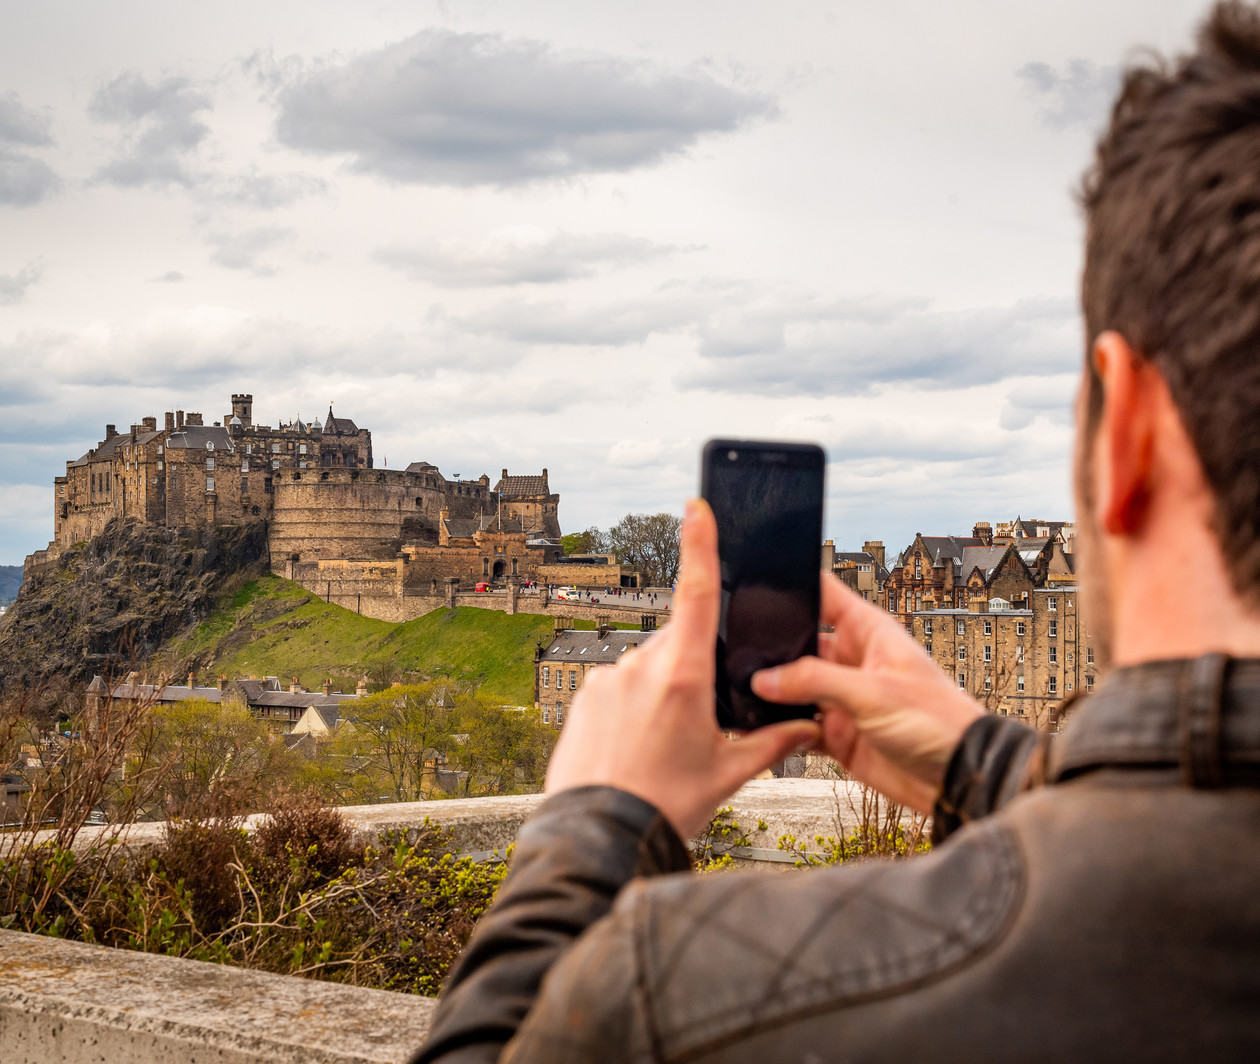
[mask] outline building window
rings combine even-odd
[[[215,490],[214,478],[211,476],[206,477],[205,489],[207,493],[213,493]]]
[[[1049,663],[1053,664],[1057,664],[1057,647],[1052,645],[1048,648],[1049,652]]]
[[[922,561],[921,556],[916,554],[914,560],[914,574],[916,578],[922,577]]]
[[[965,688],[965,673],[959,671],[957,678],[959,688]]]
[[[272,453],[276,454],[280,452],[280,444],[277,442],[273,442],[271,446]]]
[[[985,645],[983,649],[983,658],[986,663],[991,663],[992,659],[992,647],[989,645]]]
[[[1024,648],[1022,644],[1016,646],[1016,664],[1022,664],[1024,659]]]
[[[1093,691],[1095,678],[1092,674],[1088,674],[1086,678],[1087,691]]]
[[[280,461],[277,459],[273,459],[271,463],[271,467],[274,471],[280,467]]]
[[[518,559],[513,557],[512,562],[512,575],[514,576],[518,575]]]
[[[307,454],[307,446],[305,443],[301,443],[298,448],[298,453],[302,455]]]
[[[965,635],[965,622],[960,619],[956,623],[956,633],[959,635]]]
[[[1026,625],[1024,621],[1016,621],[1016,636],[1024,636],[1026,633]]]
[[[1053,596],[1048,596],[1048,610],[1053,611],[1057,611],[1057,598]]]
[[[1053,695],[1057,694],[1057,676],[1049,676],[1048,689],[1049,694]]]
[[[569,688],[571,691],[575,691],[577,687],[577,670],[570,670],[569,675]]]
[[[1016,677],[1016,691],[1022,693],[1025,689],[1025,681],[1024,676],[1021,674]]]
[[[931,619],[924,619],[924,632],[925,636],[931,636],[933,633],[933,623]]]
[[[960,646],[957,651],[957,659],[960,661],[966,661],[966,646]]]
[[[905,612],[911,612],[912,608],[912,592],[908,590],[904,592],[904,608]]]
[[[161,460],[157,460],[156,467],[159,472],[163,471],[164,467],[164,462]]]
[[[983,623],[983,634],[986,636],[992,636],[992,621],[987,619]]]
[[[561,704],[557,703],[555,711],[555,722],[557,726],[561,726],[563,723],[563,707]]]
[[[549,666],[543,666],[541,672],[541,686],[546,689],[549,685]]]
[[[1073,683],[1070,679],[1066,681],[1065,688],[1066,692],[1070,693],[1073,689]]]
[[[489,561],[487,558],[483,558],[483,576],[487,576],[489,573]]]
[[[252,442],[247,442],[245,446],[245,453],[248,455],[252,454]]]
[[[163,447],[160,443],[156,449],[157,455],[161,456],[165,452]]]
[[[206,451],[214,451],[214,441],[206,441]]]
[[[1087,663],[1091,665],[1094,664],[1094,652],[1092,647],[1087,646],[1087,655],[1086,659]]]
[[[990,692],[992,688],[992,679],[990,675],[986,674],[984,678],[984,689],[986,692]]]
[[[264,483],[264,493],[272,494],[273,488],[273,482],[271,478],[265,478]]]
[[[1053,638],[1057,637],[1057,620],[1049,620],[1049,636]]]
[[[240,490],[242,495],[249,494],[249,483],[248,478],[242,476]]]
[[[248,460],[243,460],[241,466],[241,473],[249,473],[249,464]]]
[[[930,656],[932,653],[932,642],[929,640],[924,644],[926,653]]]
[[[205,461],[205,466],[207,471],[210,472],[214,470],[214,457],[207,457]]]
[[[550,710],[546,707],[542,707],[542,721],[545,725],[550,723]]]

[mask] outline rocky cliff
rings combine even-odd
[[[163,529],[131,519],[115,519],[93,540],[72,548],[24,582],[15,602],[0,622],[0,692],[43,692],[38,701],[47,705],[63,692],[81,690],[95,672],[115,676],[137,666],[181,628],[204,618],[221,592],[232,583],[265,570],[267,551],[266,523],[185,531]]]

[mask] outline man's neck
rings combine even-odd
[[[1215,536],[1190,533],[1177,537],[1182,542],[1161,544],[1149,543],[1111,552],[1109,577],[1113,664],[1120,666],[1162,659],[1195,657],[1215,651],[1238,657],[1260,657],[1260,613],[1237,595],[1230,581]]]

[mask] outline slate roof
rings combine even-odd
[[[224,693],[217,686],[191,687],[184,685],[166,685],[122,683],[115,686],[112,692],[112,698],[159,703],[169,703],[192,699],[201,699],[214,703],[224,702]],[[305,708],[310,706],[323,707],[335,707],[344,701],[356,699],[354,694],[333,693],[326,696],[322,691],[302,691],[298,692],[262,690],[252,696],[249,691],[261,687],[261,681],[233,681],[246,691],[248,703],[251,707]]]
[[[610,630],[601,639],[596,631],[565,630],[557,633],[551,644],[544,651],[539,663],[546,664],[553,663],[557,664],[578,662],[608,664],[616,663],[626,650],[641,645],[655,633],[629,630]]]
[[[220,426],[185,426],[182,430],[178,429],[172,432],[166,445],[170,449],[189,449],[206,450],[207,443],[213,443],[215,451],[226,450],[230,452],[235,450],[231,437],[227,429]]]
[[[414,473],[438,472],[438,467],[426,461],[416,461],[409,464],[406,468],[405,472]]]
[[[518,496],[532,496],[549,494],[548,480],[545,476],[541,475],[512,475],[501,477],[493,490],[498,494],[511,497]]]
[[[986,582],[990,577],[1007,552],[1007,546],[991,546],[989,547],[964,547],[961,563],[961,570],[964,578],[969,576],[973,569],[979,568]]]
[[[984,541],[974,537],[956,537],[952,536],[936,537],[923,536],[922,541],[929,553],[933,566],[939,565],[945,560],[951,561],[956,565],[961,565],[964,550],[969,547],[984,547]]]
[[[874,556],[868,552],[860,551],[858,552],[836,552],[835,556],[836,560],[849,561],[859,565],[864,564],[870,564],[874,566],[874,571],[879,581],[886,581],[889,575],[888,570],[877,562]]]
[[[478,520],[474,518],[466,518],[448,517],[443,521],[449,538],[471,538],[478,529]]]
[[[484,514],[479,517],[477,527],[483,531],[487,530],[509,532],[521,532],[525,531],[522,523],[519,518],[511,517],[504,517],[500,520],[498,514]]]
[[[324,433],[347,434],[354,435],[359,431],[353,420],[346,418],[338,418],[334,416],[330,405],[329,412],[324,427]]]

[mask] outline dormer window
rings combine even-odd
[[[206,443],[206,451],[214,451],[214,441],[207,440]]]

